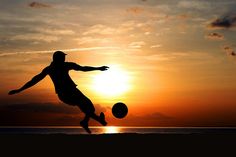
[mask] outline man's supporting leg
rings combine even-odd
[[[85,114],[85,118],[80,122],[80,125],[89,133],[91,133],[90,129],[88,128],[88,124],[90,117],[88,114]]]
[[[96,115],[95,112],[95,108],[91,100],[86,97],[84,98],[87,98],[82,101],[83,100],[79,100],[81,101],[80,106],[79,106],[81,110],[85,113],[85,117],[83,121],[82,120],[80,124],[88,133],[92,133],[91,132],[88,127],[88,124],[89,118],[92,118],[100,123],[105,126],[106,124],[107,126],[107,122],[105,120],[105,116],[103,112],[100,113],[100,116]]]
[[[88,128],[88,124],[90,117],[102,124],[104,126],[108,125],[107,124],[107,122],[105,120],[105,116],[103,112],[102,113],[101,111],[100,116],[98,116],[94,113],[90,114],[87,114],[86,112],[85,117],[80,123],[81,126],[89,133],[91,133],[90,129]]]

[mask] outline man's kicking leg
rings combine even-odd
[[[93,113],[89,116],[92,116],[90,117],[97,121],[104,126],[108,125],[107,124],[107,122],[105,120],[105,116],[103,112],[102,113],[101,111],[100,116],[98,116],[94,113]]]
[[[101,111],[100,116],[98,116],[94,113],[90,114],[86,114],[84,119],[80,122],[80,124],[88,133],[92,133],[91,132],[88,126],[89,119],[92,118],[97,121],[104,126],[108,125],[107,124],[107,122],[105,120],[105,116],[103,112],[102,113]]]

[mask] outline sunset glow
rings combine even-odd
[[[105,132],[106,133],[110,134],[119,133],[119,128],[114,126],[108,126],[104,128]]]
[[[129,90],[130,90],[131,86],[130,78],[127,72],[119,67],[118,67],[114,65],[112,67],[111,65],[109,70],[98,74],[94,76],[92,88],[94,88],[97,93],[101,94],[106,95],[109,97],[122,95],[123,94]]]

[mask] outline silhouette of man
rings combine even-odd
[[[99,70],[104,71],[108,69],[110,67],[104,66],[99,67],[81,66],[72,62],[65,62],[65,58],[66,54],[64,52],[60,51],[56,51],[53,55],[53,60],[50,65],[43,69],[42,72],[35,76],[28,82],[25,85],[18,89],[10,91],[8,95],[16,94],[24,90],[33,86],[43,79],[45,76],[49,75],[51,79],[54,84],[55,90],[60,100],[65,103],[70,105],[74,105],[79,107],[81,111],[85,113],[85,117],[80,123],[80,124],[88,133],[92,133],[91,132],[88,126],[89,119],[92,118],[100,123],[105,126],[107,123],[105,120],[105,116],[103,112],[100,113],[100,116],[96,115],[94,106],[90,99],[85,96],[80,90],[75,87],[78,86],[74,83],[69,75],[69,71],[72,70],[87,72],[88,71]]]

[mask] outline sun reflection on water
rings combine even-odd
[[[111,134],[120,133],[120,128],[115,126],[106,126],[108,127],[104,127],[104,133]]]

